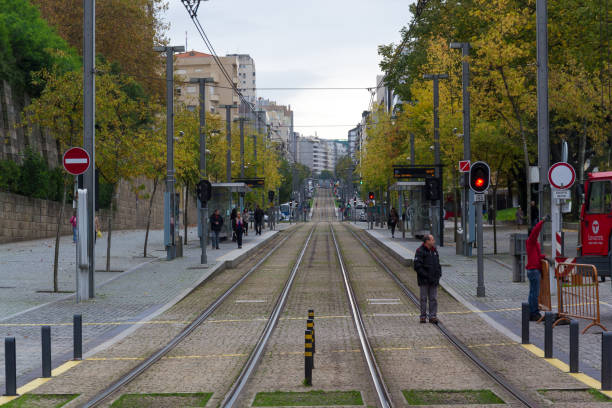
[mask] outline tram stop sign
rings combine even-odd
[[[564,162],[558,162],[551,166],[548,172],[548,179],[551,186],[557,189],[562,190],[571,188],[575,181],[576,176],[574,168],[568,163]]]
[[[90,158],[88,152],[82,148],[78,147],[73,147],[68,150],[64,153],[63,160],[63,166],[67,172],[73,175],[78,175],[82,174],[89,168],[90,162]]]

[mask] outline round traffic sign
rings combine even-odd
[[[85,172],[88,168],[90,164],[90,158],[88,152],[82,148],[78,147],[74,147],[69,149],[64,153],[63,158],[63,166],[67,172],[73,175],[79,175]]]
[[[565,162],[558,162],[551,166],[548,172],[548,179],[552,187],[559,189],[568,189],[574,184],[576,176],[574,168],[569,164]]]

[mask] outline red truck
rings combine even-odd
[[[589,173],[584,185],[585,201],[581,208],[580,219],[580,233],[581,243],[578,249],[577,263],[593,264],[597,267],[598,275],[602,277],[611,276],[612,266],[612,171],[605,172]]]

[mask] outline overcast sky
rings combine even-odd
[[[255,61],[258,87],[373,87],[380,72],[377,45],[399,42],[401,28],[409,22],[409,0],[312,0],[308,1],[282,0],[211,0],[202,2],[198,11],[199,19],[218,54],[239,53],[249,54]],[[359,123],[362,111],[368,108],[370,93],[365,90],[308,91],[302,90],[260,90],[257,95],[293,107],[295,130],[303,135],[317,135],[324,138],[346,138],[348,130]],[[170,7],[166,15],[170,28],[169,35],[172,45],[184,45],[187,30],[188,48],[208,53],[207,48],[197,32],[180,0],[170,0]],[[344,125],[331,127],[323,125]]]

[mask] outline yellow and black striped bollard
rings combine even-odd
[[[315,368],[314,363],[314,355],[316,352],[316,337],[315,333],[314,320],[308,318],[307,323],[307,330],[310,330],[312,333],[312,342],[313,362],[313,369]]]
[[[312,386],[312,372],[313,364],[312,341],[312,332],[309,330],[305,330],[305,354],[304,352],[305,359],[305,377],[304,384],[308,386]]]

